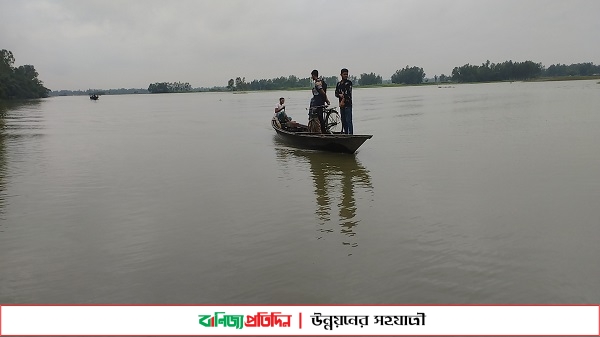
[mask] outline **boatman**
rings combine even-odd
[[[318,70],[313,70],[311,73],[312,80],[314,81],[314,86],[312,89],[312,93],[313,95],[310,102],[310,114],[315,114],[316,112],[320,125],[321,133],[326,133],[326,128],[324,117],[324,105],[330,105],[330,101],[327,97],[326,91],[327,89],[327,85],[323,78],[319,77]]]

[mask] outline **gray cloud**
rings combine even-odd
[[[599,26],[600,0],[459,0],[373,0],[318,0],[312,1],[290,0],[204,0],[200,1],[110,0],[1,0],[0,5],[0,48],[11,50],[15,56],[17,65],[33,63],[48,88],[55,89],[142,87],[156,81],[184,81],[196,86],[225,85],[228,78],[240,76],[248,80],[291,75],[308,78],[310,70],[316,68],[326,75],[337,75],[341,67],[348,67],[354,75],[374,71],[386,78],[406,65],[423,67],[428,76],[451,73],[453,67],[471,63],[533,60],[548,65],[555,63],[599,62],[600,46],[596,43]]]

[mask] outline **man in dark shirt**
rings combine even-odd
[[[316,113],[318,117],[320,124],[322,133],[326,132],[325,128],[324,111],[324,105],[329,105],[330,102],[326,95],[327,85],[323,78],[320,78],[318,74],[318,70],[313,70],[311,73],[312,80],[314,81],[314,86],[312,90],[313,97],[311,98],[310,105],[310,110],[312,114]]]
[[[348,78],[348,69],[344,68],[341,71],[341,81],[337,83],[335,92],[335,96],[338,97],[341,117],[342,123],[342,133],[349,134],[353,134],[352,113],[352,82]]]

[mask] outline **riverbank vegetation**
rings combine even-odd
[[[409,85],[428,85],[444,83],[466,83],[512,81],[555,81],[589,79],[595,79],[600,78],[600,65],[596,65],[590,62],[567,65],[563,64],[556,64],[546,67],[539,63],[528,61],[521,62],[507,61],[499,63],[493,63],[488,60],[480,65],[467,64],[454,68],[450,75],[442,74],[427,78],[425,71],[422,67],[408,65],[391,75],[391,79],[385,80],[381,75],[374,73],[361,73],[358,77],[354,76],[349,77],[356,87],[400,86]],[[107,95],[120,94],[162,93],[185,92],[237,92],[271,90],[304,90],[312,86],[311,77],[301,78],[294,75],[266,79],[255,79],[247,82],[245,77],[230,78],[223,86],[193,88],[188,82],[158,82],[150,84],[148,89],[121,89],[93,90]],[[92,92],[91,88],[86,91],[79,90],[75,91],[63,90],[50,92],[51,96],[86,95]],[[338,80],[338,76],[325,76],[324,79],[330,88],[334,88]]]
[[[51,91],[49,95],[52,96],[76,96],[96,94],[99,95],[113,95],[136,94],[147,94],[150,92],[146,89],[142,88],[128,88],[130,89],[122,88],[117,89],[98,89],[76,90],[59,90]]]
[[[27,99],[48,97],[49,91],[38,78],[38,74],[33,65],[23,65],[18,67],[14,67],[15,59],[11,51],[3,49],[0,52],[0,100],[15,99]]]
[[[443,83],[466,83],[512,81],[534,81],[588,79],[593,79],[600,75],[600,65],[595,65],[590,62],[567,65],[563,64],[554,64],[546,68],[542,64],[531,61],[515,62],[511,60],[499,63],[492,63],[488,60],[480,65],[467,64],[453,69],[450,76],[444,74],[436,75],[432,78],[425,78],[426,74],[423,68],[416,66],[407,66],[396,71],[391,77],[391,81],[384,81],[381,75],[373,73],[362,73],[359,78],[350,76],[355,86],[384,86],[413,85]],[[312,84],[310,78],[299,79],[291,74],[289,77],[282,77],[271,79],[254,80],[247,84],[244,78],[230,79],[227,86],[223,89],[230,91],[265,90],[286,90],[300,88],[309,88]],[[338,80],[338,76],[325,77],[325,81],[332,87]]]

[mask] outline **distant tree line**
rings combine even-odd
[[[460,67],[455,67],[452,72],[452,80],[455,82],[487,82],[509,80],[526,80],[539,77],[542,75],[543,67],[541,63],[535,63],[531,61],[520,62],[506,61],[502,63],[491,63],[488,61],[480,66],[478,66],[467,64]]]
[[[281,76],[276,78],[268,79],[253,80],[250,82],[246,82],[245,77],[238,77],[234,80],[233,78],[229,80],[225,88],[230,91],[263,90],[277,90],[301,88],[310,88],[313,84],[312,78],[299,78],[293,75],[289,75],[288,77]],[[349,77],[350,80],[359,85],[367,85],[382,84],[382,77],[373,73],[368,74],[364,73],[358,79],[354,76]],[[325,76],[323,77],[329,88],[333,87],[333,89],[339,80],[337,76]]]
[[[231,91],[262,90],[277,90],[299,88],[307,88],[311,86],[312,82],[311,78],[299,78],[293,75],[289,75],[291,76],[266,79],[254,80],[250,82],[246,82],[245,78],[239,77],[235,79],[229,79],[226,88]],[[337,76],[332,76],[330,77],[324,77],[325,82],[330,86],[335,84],[337,81]]]
[[[245,77],[238,77],[235,79],[229,79],[225,88],[230,91],[263,90],[279,90],[299,88],[310,88],[313,84],[312,78],[299,78],[293,75],[289,75],[288,77],[280,77],[269,79],[254,80],[250,82],[246,82]],[[348,78],[356,85],[362,86],[371,85],[378,85],[383,83],[383,79],[382,76],[372,72],[370,73],[362,73],[359,79],[352,75]],[[339,80],[337,76],[322,77],[330,88],[335,86]],[[414,82],[415,83],[420,83],[424,74],[422,72],[419,82]],[[411,85],[413,82],[404,82]],[[401,82],[393,82],[396,83],[403,83]]]
[[[455,67],[450,76],[443,74],[434,76],[434,82],[487,82],[511,80],[527,80],[541,77],[572,76],[587,76],[600,74],[600,66],[592,63],[582,63],[567,65],[556,64],[546,68],[540,63],[529,61],[519,62],[507,61],[500,63],[492,63],[488,60],[480,66],[467,64],[460,67]],[[248,83],[245,78],[239,77],[229,80],[225,90],[275,90],[299,88],[308,88],[312,86],[312,80],[308,78],[298,78],[293,75],[269,79],[254,80]],[[420,67],[407,65],[405,68],[397,70],[391,77],[391,82],[397,84],[420,84],[427,81],[425,71]],[[353,76],[349,78],[358,86],[383,84],[383,80],[380,75],[373,73],[362,73],[359,79]],[[324,78],[330,87],[339,81],[336,76]]]
[[[485,82],[515,80],[527,80],[542,77],[583,76],[600,75],[600,66],[592,63],[582,63],[572,64],[568,66],[564,64],[554,64],[546,68],[540,63],[536,63],[531,61],[520,62],[506,61],[502,63],[495,64],[488,61],[480,66],[476,66],[468,64],[461,67],[455,67],[452,73],[451,80],[457,82]]]
[[[150,84],[148,88],[148,92],[153,93],[173,93],[188,92],[192,91],[192,86],[188,83],[176,82],[170,83],[172,82],[159,82]]]
[[[27,99],[48,97],[49,89],[43,86],[42,82],[38,78],[38,74],[33,65],[25,65],[14,68],[15,59],[11,51],[3,49],[0,52],[0,99]]]
[[[149,93],[147,89],[139,88],[128,88],[130,89],[123,88],[118,89],[99,89],[77,90],[56,90],[49,93],[50,96],[70,96],[87,95],[95,93],[99,95],[110,95],[133,94],[145,94]]]
[[[526,80],[542,77],[581,76],[600,75],[600,65],[595,65],[590,62],[567,65],[563,64],[554,64],[546,68],[541,64],[531,61],[519,62],[507,61],[500,63],[491,63],[489,60],[479,66],[467,64],[453,69],[450,77],[442,74],[433,78],[433,82],[488,82],[510,80]],[[84,95],[92,93],[109,94],[164,93],[182,92],[231,91],[241,91],[276,90],[310,88],[313,82],[310,78],[299,78],[293,75],[274,78],[246,81],[245,77],[238,77],[229,79],[226,86],[215,86],[211,88],[192,88],[189,83],[175,82],[159,82],[151,84],[147,89],[118,89],[77,91],[63,90],[50,92],[51,96]],[[32,66],[24,66],[17,68],[13,68],[14,58],[10,52],[2,50],[0,56],[0,98],[13,97],[47,97],[49,90],[43,87],[37,77],[37,73]],[[428,81],[423,68],[416,66],[408,66],[398,70],[391,76],[391,83],[398,84],[420,84]],[[382,76],[372,72],[360,74],[359,78],[352,76],[348,77],[356,86],[379,85],[390,82],[383,80]],[[39,96],[19,96],[14,93],[24,88],[28,89],[27,85],[12,85],[17,82],[16,78],[32,80],[27,82],[33,89],[28,91]],[[338,80],[337,76],[323,77],[330,88],[334,88]],[[11,88],[7,89],[10,83]]]
[[[590,62],[586,63],[580,63],[568,65],[562,64],[558,64],[549,66],[544,72],[544,76],[552,77],[565,76],[583,76],[600,75],[600,65],[595,65]]]

